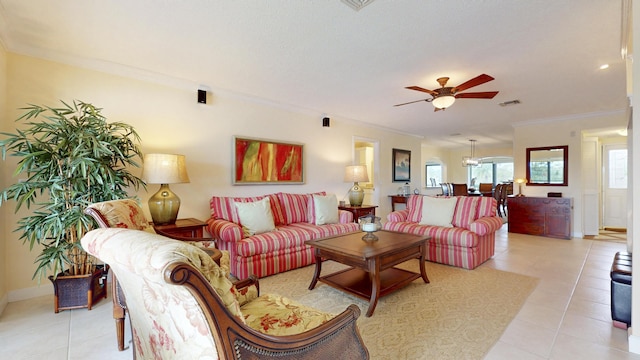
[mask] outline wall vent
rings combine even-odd
[[[514,100],[499,103],[499,105],[503,107],[512,105],[516,105],[521,103],[520,100],[516,100],[518,99]]]

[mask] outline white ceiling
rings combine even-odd
[[[102,70],[164,78],[189,86],[203,85],[213,92],[225,92],[318,115],[318,125],[323,116],[368,123],[423,137],[427,143],[442,146],[468,146],[468,138],[478,139],[478,146],[511,146],[513,124],[623,111],[626,105],[625,63],[621,56],[621,2],[613,0],[456,0],[374,0],[357,12],[339,0],[306,1],[298,0],[125,0],[109,1],[87,0],[0,0],[0,40],[9,51]],[[434,112],[431,103],[421,102],[399,107],[393,105],[431,97],[427,94],[403,88],[414,85],[429,89],[438,88],[437,77],[448,76],[452,87],[483,73],[493,76],[495,80],[466,91],[501,91],[493,100],[459,99],[449,110]],[[501,107],[498,103],[519,99],[520,105]],[[611,66],[605,70],[598,70],[604,62]]]

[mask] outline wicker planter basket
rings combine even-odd
[[[81,275],[69,275],[59,274],[55,280],[53,276],[49,276],[49,280],[53,283],[54,289],[54,310],[56,314],[61,310],[81,308],[87,308],[91,310],[94,303],[107,296],[107,283],[108,265],[98,265],[93,274]]]

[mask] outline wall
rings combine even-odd
[[[7,86],[6,82],[7,78],[7,66],[6,62],[7,54],[1,42],[0,43],[0,130],[4,131],[6,129],[5,125],[7,117],[6,94]],[[6,258],[6,241],[0,240],[0,315],[5,307],[8,300],[6,280],[8,276],[8,268],[5,261],[2,260]],[[7,227],[5,212],[9,211],[4,207],[0,208],[0,236],[5,234],[1,234]],[[4,168],[0,166],[0,187],[4,188],[4,184],[3,180],[5,172]]]
[[[573,198],[572,232],[574,237],[582,237],[583,233],[582,195],[583,195],[581,154],[582,142],[581,131],[600,129],[606,126],[625,128],[627,123],[623,111],[604,114],[593,114],[549,120],[516,124],[514,128],[514,177],[526,177],[526,147],[536,147],[569,145],[569,161],[568,186],[523,186],[523,193],[527,196],[539,196],[546,197],[548,192],[562,192],[563,196]]]
[[[331,127],[322,127],[322,115],[274,104],[216,90],[211,91],[206,105],[196,103],[196,86],[173,86],[165,79],[139,80],[8,53],[8,83],[12,90],[6,97],[8,117],[3,123],[4,127],[14,128],[13,120],[21,113],[16,109],[28,103],[55,105],[59,98],[68,101],[79,99],[103,108],[109,121],[121,121],[133,125],[141,136],[143,152],[163,152],[185,154],[191,183],[171,185],[182,201],[179,217],[196,217],[204,220],[209,217],[208,201],[212,195],[256,195],[282,191],[298,193],[325,190],[343,197],[352,184],[343,182],[345,166],[352,163],[353,136],[380,140],[380,180],[378,184],[382,199],[372,199],[380,205],[378,215],[385,217],[391,206],[386,196],[396,190],[397,184],[391,183],[391,148],[409,149],[414,154],[420,154],[420,139],[414,136],[406,136],[331,117]],[[304,143],[305,185],[231,186],[232,139],[233,135]],[[1,228],[7,249],[0,261],[12,270],[11,277],[5,275],[10,301],[33,296],[37,293],[50,294],[49,284],[41,283],[46,289],[36,288],[37,282],[30,279],[36,266],[32,264],[37,252],[31,252],[17,240],[18,235],[12,232],[19,217],[13,214],[13,204],[1,207],[9,225]],[[2,185],[9,184],[15,162],[7,161],[0,164],[3,172]],[[149,196],[158,190],[159,185],[148,185],[148,191],[141,191],[137,194],[141,199],[148,217],[147,201]],[[413,165],[411,178],[420,179],[420,167]],[[419,163],[419,157],[415,157],[414,164]]]

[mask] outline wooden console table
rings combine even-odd
[[[406,204],[409,197],[409,195],[389,195],[389,196],[391,200],[392,211],[395,211],[395,205],[398,204]]]
[[[515,196],[507,199],[508,219],[508,231],[514,233],[518,233],[566,239],[571,239],[572,198],[559,198]]]

